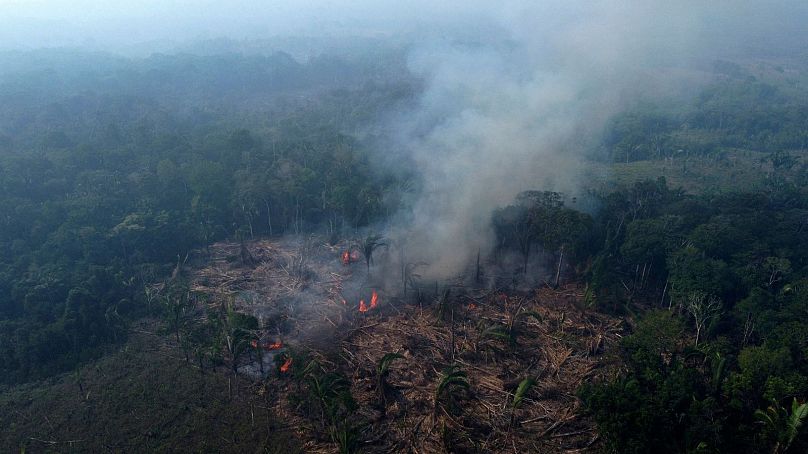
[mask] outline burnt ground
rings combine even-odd
[[[264,354],[264,374],[259,369],[255,355],[244,355],[238,365],[239,372],[256,380],[252,391],[268,397],[273,412],[301,442],[307,452],[338,452],[338,446],[323,421],[324,415],[301,402],[312,358],[320,368],[347,378],[357,409],[349,415],[363,452],[596,452],[601,448],[593,420],[583,413],[576,392],[581,383],[614,373],[618,365],[613,350],[623,330],[623,321],[584,308],[584,289],[573,283],[554,289],[547,287],[518,292],[502,288],[479,288],[454,282],[429,283],[410,290],[406,299],[395,285],[381,285],[384,276],[367,275],[364,262],[342,265],[339,254],[348,248],[347,243],[331,246],[316,238],[307,240],[255,241],[246,244],[251,257],[245,265],[238,242],[213,245],[207,258],[192,271],[192,290],[211,306],[226,300],[239,310],[259,318],[261,343],[283,341],[283,348]],[[469,387],[436,398],[436,390],[449,364],[465,373]],[[385,386],[379,384],[377,365],[387,352],[402,355],[391,363]],[[368,300],[373,289],[379,290],[379,306],[359,314],[357,300]],[[514,394],[522,379],[536,379],[518,406],[513,407]],[[291,371],[279,373],[278,364],[292,357]]]

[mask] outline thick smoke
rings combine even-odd
[[[411,207],[402,215],[392,236],[407,246],[407,260],[428,262],[430,277],[451,277],[471,265],[479,249],[484,255],[492,249],[491,213],[496,208],[510,203],[520,191],[535,189],[574,193],[582,187],[581,158],[591,149],[608,118],[639,97],[653,97],[674,87],[672,74],[687,74],[690,66],[709,56],[705,24],[711,13],[693,2],[579,2],[552,1],[548,2],[509,2],[488,12],[489,23],[479,28],[474,40],[452,37],[416,46],[410,60],[410,69],[428,84],[415,111],[406,112],[394,120],[401,133],[398,145],[406,150],[420,172],[424,186]]]

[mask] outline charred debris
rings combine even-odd
[[[428,280],[421,277],[418,262],[389,267],[389,241],[375,234],[353,241],[329,242],[318,236],[217,243],[179,264],[176,276],[152,290],[177,306],[172,325],[184,357],[204,374],[216,369],[231,374],[231,394],[258,393],[303,443],[307,452],[440,452],[554,452],[581,450],[599,444],[594,422],[582,412],[576,392],[583,381],[614,374],[619,362],[610,352],[623,331],[623,321],[585,308],[585,289],[575,282],[559,282],[562,265],[544,274],[550,277],[544,285],[525,287],[495,264],[502,256],[477,257],[469,272],[450,280]],[[510,274],[526,272],[525,262],[512,268]],[[184,298],[167,297],[184,292]]]

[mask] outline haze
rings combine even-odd
[[[528,14],[534,27],[552,28],[563,22],[606,11],[624,12],[626,20],[632,20],[632,11],[648,11],[654,20],[650,23],[628,23],[643,30],[655,29],[666,34],[666,27],[657,28],[658,22],[676,21],[685,12],[689,22],[685,24],[692,36],[714,43],[757,49],[779,47],[804,47],[803,30],[808,8],[803,2],[788,0],[769,2],[698,2],[694,1],[676,2],[675,9],[663,2],[599,2],[448,1],[434,2],[424,0],[384,1],[270,1],[242,0],[170,1],[144,0],[125,2],[110,2],[95,0],[9,1],[0,1],[0,49],[9,49],[68,46],[111,51],[133,51],[166,50],[195,40],[225,37],[233,39],[258,39],[281,36],[382,36],[407,35],[449,37],[456,34],[469,34],[478,38],[483,24],[500,26]]]

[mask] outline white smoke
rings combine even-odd
[[[609,118],[630,101],[664,85],[666,70],[686,67],[697,52],[705,11],[686,2],[670,5],[659,2],[506,2],[500,7],[491,9],[486,34],[478,34],[473,41],[449,38],[415,46],[409,68],[428,83],[415,112],[407,112],[395,119],[401,132],[399,146],[406,149],[421,175],[424,186],[411,210],[404,214],[394,237],[407,244],[408,260],[429,262],[429,277],[449,277],[470,266],[479,249],[485,255],[493,246],[490,217],[494,209],[512,202],[520,191],[535,189],[575,193],[581,186],[581,159]]]

